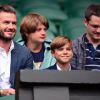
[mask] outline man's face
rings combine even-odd
[[[62,64],[66,64],[70,63],[71,60],[73,56],[73,52],[71,47],[69,43],[66,43],[66,44],[58,49],[56,49],[53,51],[52,52],[53,56],[56,58],[58,63]]]
[[[0,12],[0,39],[7,41],[11,41],[9,40],[13,39],[14,35],[15,37],[16,31],[16,15],[12,13]]]
[[[100,17],[98,17],[93,15],[89,18],[91,19],[88,21],[85,20],[85,24],[87,28],[87,38],[88,36],[91,41],[100,41]]]
[[[37,30],[33,33],[32,33],[29,35],[28,35],[27,39],[28,37],[28,41],[39,43],[43,43],[46,37],[46,30],[47,30],[45,26],[41,24],[39,24]]]

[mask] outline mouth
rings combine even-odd
[[[14,32],[7,32],[6,33],[8,36],[12,36],[16,33]]]
[[[100,34],[100,33],[94,33],[94,34],[99,36]]]
[[[69,58],[69,56],[62,56],[62,58]]]
[[[40,37],[41,39],[45,39],[47,37]]]
[[[15,32],[5,32],[8,33],[10,35],[11,35]]]

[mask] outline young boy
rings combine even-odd
[[[45,16],[41,15],[37,13],[30,13],[28,14],[22,19],[21,23],[20,30],[22,37],[23,40],[25,44],[32,52],[33,58],[34,70],[40,70],[50,67],[48,66],[52,66],[55,62],[54,56],[53,58],[50,50],[50,45],[49,43],[45,41],[46,36],[46,32],[49,27],[49,25],[48,21]]]
[[[72,43],[72,41],[68,38],[64,36],[57,36],[51,43],[51,52],[54,57],[55,57],[56,61],[56,63],[52,66],[51,66],[47,69],[53,70],[57,70],[70,71],[71,69],[70,62],[73,56]]]

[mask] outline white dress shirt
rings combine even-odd
[[[10,88],[10,84],[9,80],[10,76],[10,72],[11,58],[11,52],[14,47],[14,44],[12,40],[12,42],[8,53],[8,55],[4,49],[0,47],[0,89],[6,89]]]

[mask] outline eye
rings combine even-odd
[[[100,26],[98,25],[94,25],[90,24],[91,27],[95,28],[99,28]]]
[[[37,30],[38,32],[41,31],[41,28],[38,28]]]
[[[66,48],[66,50],[71,51],[73,49],[71,48]]]
[[[62,48],[58,48],[59,51],[62,51],[64,49]]]
[[[98,28],[100,26],[96,25],[92,25],[93,28]]]
[[[44,28],[45,31],[47,31],[47,28]]]
[[[17,25],[17,23],[16,22],[12,22],[13,25]]]
[[[4,24],[9,24],[11,22],[7,21],[4,21]]]

